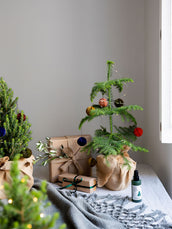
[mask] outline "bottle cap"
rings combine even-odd
[[[134,174],[133,179],[135,181],[139,181],[139,175],[138,170],[134,170]]]

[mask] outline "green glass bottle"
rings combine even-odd
[[[142,193],[141,184],[141,180],[139,178],[139,174],[137,169],[136,171],[135,169],[133,178],[132,183],[132,201],[135,202],[141,202],[142,200]]]

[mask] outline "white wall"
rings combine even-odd
[[[128,86],[125,92],[127,96],[123,98],[126,104],[137,104],[144,107],[144,0],[138,0],[62,0],[17,0],[13,1],[9,0],[0,0],[0,74],[14,91],[15,95],[19,97],[18,107],[24,111],[32,125],[33,137],[30,146],[35,154],[35,144],[38,140],[43,139],[47,136],[59,136],[81,134],[78,129],[78,125],[82,117],[84,117],[86,107],[90,105],[89,99],[89,95],[94,82],[106,80],[106,61],[109,59],[115,61],[116,67],[119,71],[118,77],[130,77],[134,79],[136,83]],[[93,134],[94,130],[96,126],[96,121],[83,126],[82,133],[86,133]],[[144,112],[136,112],[135,116],[140,127],[144,127]],[[35,168],[35,174],[48,177],[48,171],[43,168]],[[139,160],[141,153],[130,155],[135,159]],[[143,138],[138,141],[142,146]],[[101,118],[97,122],[100,124]]]
[[[159,5],[159,0],[146,0],[145,3],[145,145],[149,148],[150,152],[147,154],[145,154],[145,161],[151,165],[157,173],[170,195],[172,196],[172,163],[171,165],[172,157],[172,144],[161,144],[159,137],[159,77],[159,15],[160,17],[159,10],[160,10]]]

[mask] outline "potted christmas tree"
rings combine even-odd
[[[18,168],[18,162],[13,160],[11,167],[10,173],[12,179],[10,184],[6,183],[0,186],[0,189],[4,189],[7,199],[7,201],[0,200],[0,228],[3,229],[42,229],[42,228],[46,229],[53,228],[59,216],[59,213],[55,213],[50,215],[45,215],[45,208],[50,206],[50,202],[47,202],[47,196],[46,194],[47,190],[45,181],[43,180],[39,190],[33,189],[30,192],[26,186],[27,182],[27,176],[21,178],[19,169]],[[63,223],[58,229],[63,229],[67,227]]]
[[[31,139],[31,133],[30,129],[31,125],[28,121],[28,117],[21,111],[17,110],[17,104],[18,98],[13,99],[13,92],[11,88],[9,88],[1,76],[0,81],[0,165],[1,171],[0,180],[0,184],[3,184],[4,181],[10,182],[10,171],[9,171],[11,163],[17,154],[20,158],[19,163],[19,167],[22,173],[29,176],[28,182],[28,186],[31,187],[33,183],[33,179],[32,175],[33,169],[33,158],[31,150],[28,148],[28,143]],[[3,196],[0,195],[0,198],[4,198]]]
[[[124,84],[134,81],[130,78],[111,79],[112,74],[112,70],[114,63],[111,61],[107,61],[107,80],[103,82],[97,82],[92,89],[90,96],[90,99],[92,103],[95,98],[99,92],[103,95],[101,99],[100,97],[99,104],[93,104],[86,109],[87,116],[80,121],[79,130],[86,121],[90,121],[100,116],[108,116],[109,120],[109,130],[102,126],[95,131],[95,135],[90,143],[85,146],[83,150],[87,150],[90,154],[92,151],[98,155],[96,159],[97,161],[97,166],[98,186],[100,187],[105,185],[108,188],[114,190],[119,190],[123,189],[128,186],[133,174],[136,164],[129,156],[128,151],[130,149],[134,151],[142,151],[147,152],[148,150],[142,147],[137,146],[133,143],[137,138],[141,136],[143,132],[142,128],[138,127],[136,120],[130,111],[137,110],[143,110],[143,108],[137,105],[124,105],[124,101],[120,98],[113,99],[112,89],[113,87],[117,89],[120,94],[123,89]],[[114,121],[116,116],[121,117],[122,121],[126,121],[131,123],[127,127],[114,125]]]

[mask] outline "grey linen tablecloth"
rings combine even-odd
[[[137,204],[133,206],[130,206],[132,200],[127,196],[119,196],[108,194],[101,196],[95,193],[91,194],[87,194],[79,192],[75,192],[67,190],[61,190],[56,186],[52,184],[47,182],[47,193],[48,199],[51,203],[51,206],[45,209],[45,214],[50,215],[56,212],[60,212],[60,217],[57,221],[54,229],[58,229],[61,224],[65,222],[67,226],[66,229],[124,229],[122,228],[131,229],[168,229],[172,228],[172,224],[166,220],[166,214],[159,210],[149,210],[149,207],[142,203]],[[41,184],[41,180],[36,178],[35,177],[33,189],[39,189]]]
[[[97,213],[84,198],[77,198],[71,195],[67,195],[67,193],[68,192],[57,189],[51,184],[47,182],[47,191],[48,199],[51,203],[51,206],[46,209],[45,208],[45,213],[50,215],[54,213],[55,212],[59,212],[60,214],[60,218],[58,219],[54,229],[58,229],[59,225],[65,222],[67,224],[67,228],[70,229],[114,229],[112,228],[119,229],[123,229],[124,227],[123,225],[116,220],[111,218],[112,217],[108,215],[103,213]],[[35,178],[33,188],[38,189],[39,189],[41,183],[40,179]]]

